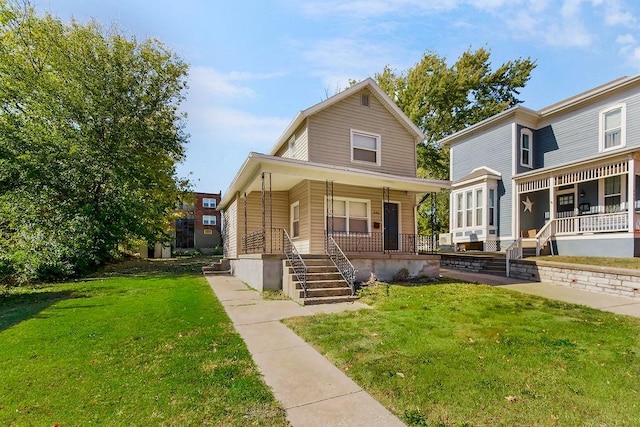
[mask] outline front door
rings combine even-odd
[[[385,202],[384,205],[384,250],[395,251],[399,249],[398,235],[399,229],[399,209],[397,203]]]

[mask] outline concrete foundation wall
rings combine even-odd
[[[282,279],[283,275],[282,264],[282,257],[278,256],[262,255],[255,256],[230,260],[231,270],[232,275],[244,282],[249,286],[261,292],[265,290],[277,290],[282,289]]]
[[[640,298],[640,271],[634,270],[605,267],[566,264],[543,261],[525,260],[511,261],[510,272],[510,277],[526,280],[548,282],[583,290],[637,298]]]
[[[348,258],[357,270],[356,281],[368,281],[372,272],[381,281],[392,281],[393,278],[401,269],[406,268],[409,272],[409,277],[417,277],[421,276],[436,277],[439,275],[440,263],[440,255],[427,255],[405,256],[383,255],[367,257],[358,255]]]
[[[627,233],[618,233],[614,236],[608,236],[603,234],[586,236],[557,237],[553,239],[554,253],[560,255],[583,256],[627,257],[634,257],[635,247],[633,234]]]

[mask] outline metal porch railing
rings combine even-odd
[[[284,239],[283,251],[294,271],[294,273],[301,284],[304,298],[307,298],[307,275],[308,269],[303,259],[297,250],[286,230],[282,229]]]
[[[326,242],[326,250],[327,254],[334,264],[348,285],[351,291],[351,295],[355,295],[355,279],[357,271],[348,259],[332,235],[327,235]]]

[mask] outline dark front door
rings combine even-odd
[[[384,250],[394,251],[399,249],[398,234],[399,229],[398,224],[398,204],[394,203],[384,202]]]

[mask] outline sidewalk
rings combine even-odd
[[[266,383],[270,386],[287,413],[287,417],[292,426],[404,426],[404,424],[313,348],[279,321],[284,318],[361,309],[369,307],[358,302],[309,306],[301,306],[290,300],[264,300],[259,293],[249,288],[236,278],[229,276],[205,276],[234,324],[235,328],[244,340]]]
[[[541,282],[531,282],[503,277],[483,274],[463,272],[440,268],[441,276],[455,279],[498,286],[529,294],[535,295],[564,302],[578,304],[618,314],[640,317],[640,299],[586,291],[565,286]]]

